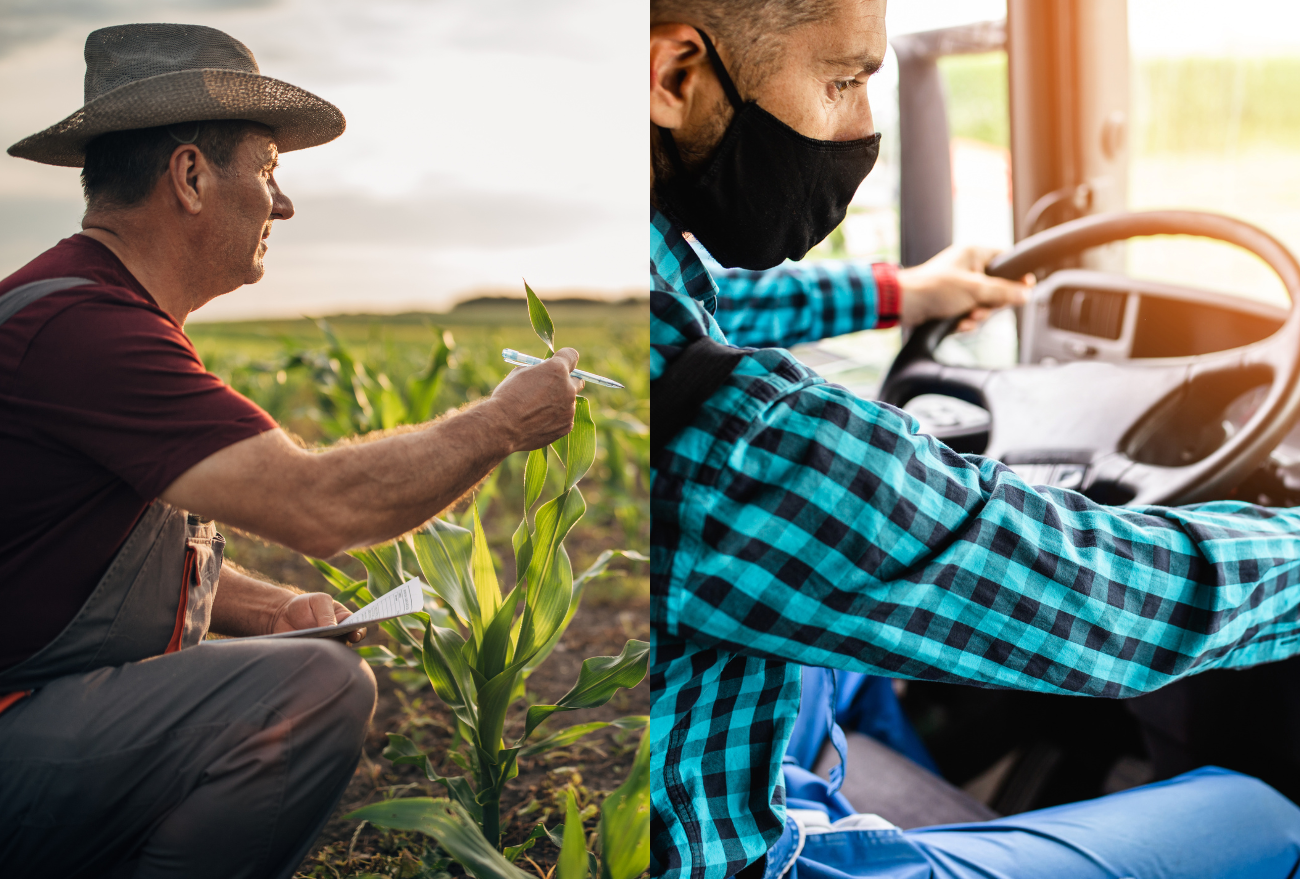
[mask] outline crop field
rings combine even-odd
[[[547,303],[556,347],[578,348],[582,367],[624,383],[623,391],[588,385],[576,433],[547,452],[514,455],[440,519],[398,545],[318,562],[225,528],[228,559],[280,583],[307,590],[343,593],[357,606],[391,588],[384,572],[435,580],[431,551],[464,552],[470,606],[435,585],[427,623],[373,627],[359,649],[372,663],[379,685],[379,702],[360,766],[297,877],[436,877],[465,875],[473,846],[491,840],[487,861],[500,867],[477,875],[534,876],[575,875],[571,853],[588,849],[592,870],[608,876],[633,875],[617,856],[634,847],[615,841],[635,827],[635,773],[650,696],[643,675],[648,626],[648,312],[644,301],[609,304],[563,300]],[[259,404],[311,448],[365,440],[424,422],[488,395],[510,368],[500,359],[502,347],[546,356],[523,300],[480,299],[443,314],[189,325],[188,332],[208,367]],[[519,654],[500,733],[482,715],[457,702],[459,690],[430,670],[446,659],[454,672],[462,652],[478,685],[478,704],[485,707],[492,668],[490,620],[516,615],[506,655]],[[567,618],[546,623],[546,589],[577,596]],[[484,599],[483,583],[500,580],[500,591]]]

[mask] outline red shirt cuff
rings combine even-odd
[[[895,326],[899,321],[901,305],[901,293],[898,281],[896,265],[888,263],[873,263],[872,268],[877,294],[877,328],[885,328]]]

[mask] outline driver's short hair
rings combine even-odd
[[[247,134],[257,130],[268,131],[266,127],[255,122],[240,120],[215,120],[112,132],[101,135],[90,141],[86,148],[81,180],[88,209],[131,207],[145,200],[166,170],[174,150],[185,141],[192,141],[207,160],[222,174],[233,167],[237,149]]]
[[[750,92],[775,68],[779,53],[779,37],[790,30],[823,20],[833,13],[840,0],[651,0],[651,23],[655,24],[686,20],[699,23],[715,43],[724,46],[728,54],[731,74],[742,94]]]

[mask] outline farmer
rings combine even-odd
[[[140,24],[98,29],[86,41],[85,106],[67,119],[10,147],[11,156],[82,169],[87,208],[82,228],[0,283],[0,600],[7,624],[0,657],[0,872],[7,876],[289,877],[351,778],[375,701],[375,682],[366,665],[339,642],[302,639],[197,646],[207,634],[256,635],[331,624],[349,614],[326,594],[297,594],[225,564],[213,518],[320,558],[396,537],[446,508],[513,451],[539,448],[570,430],[578,384],[567,376],[578,356],[567,348],[543,365],[516,370],[481,404],[415,432],[318,454],[301,449],[259,408],[205,371],[182,327],[189,314],[216,297],[259,280],[272,224],[295,213],[273,177],[278,154],[326,143],[344,132],[344,118],[336,107],[292,85],[261,75],[249,49],[221,31],[190,25]]]
[[[917,431],[911,417],[822,381],[781,346],[902,320],[911,323],[1024,301],[1025,287],[982,276],[989,253],[953,250],[912,271],[850,263],[792,264],[837,226],[879,147],[863,85],[886,53],[885,0],[652,0],[650,25],[652,492],[652,873],[695,879],[797,875],[983,877],[1279,877],[1295,875],[1300,855],[1300,810],[1260,781],[1211,768],[1102,799],[981,823],[903,831],[874,816],[850,815],[830,785],[783,764],[800,706],[801,666],[1109,698],[1149,691],[1195,671],[1278,660],[1300,651],[1300,512],[1224,503],[1184,508],[1113,509],[1060,489],[1035,489],[995,461],[957,454]],[[712,274],[693,242],[730,270]],[[836,833],[808,832],[829,819],[847,820]]]

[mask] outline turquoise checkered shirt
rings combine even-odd
[[[748,354],[688,428],[670,442],[652,470],[652,873],[674,878],[724,879],[762,855],[781,833],[785,813],[780,768],[799,704],[801,664],[899,677],[1106,697],[1132,696],[1201,670],[1274,661],[1300,652],[1300,513],[1219,501],[1185,508],[1100,506],[1071,491],[1028,484],[999,462],[955,452],[922,433],[908,414],[829,385],[782,348],[764,347]],[[787,345],[872,326],[877,319],[871,270],[840,263],[787,265],[767,273],[721,272],[715,280],[677,228],[653,210],[651,218],[651,379],[691,341],[701,336],[745,346]]]

